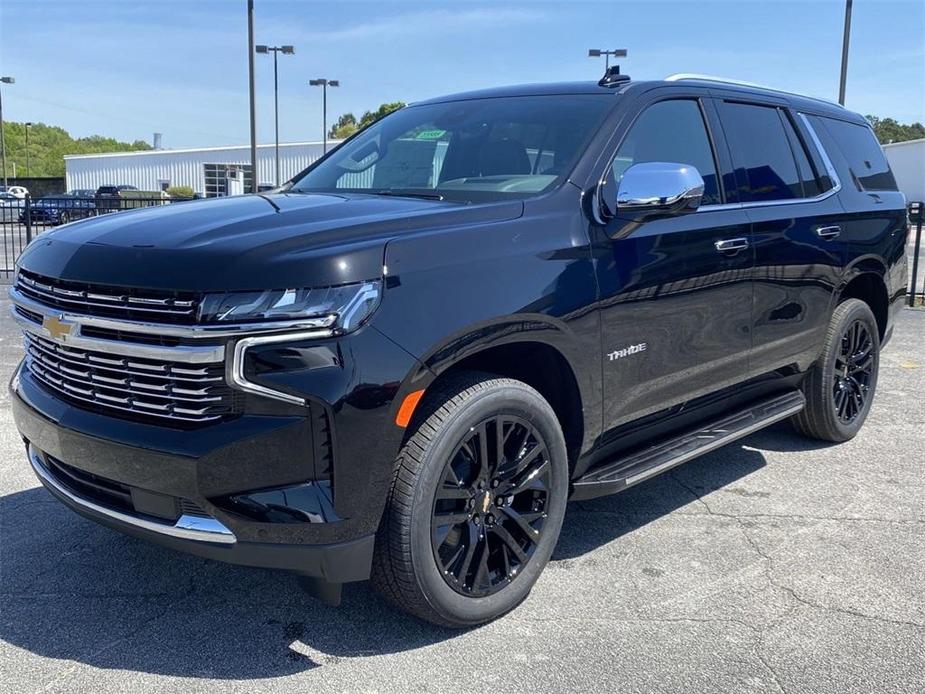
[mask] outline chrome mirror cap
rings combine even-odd
[[[700,206],[704,192],[704,181],[697,169],[690,165],[666,162],[647,162],[632,165],[625,172],[618,186],[616,205],[618,217],[627,212],[631,217],[682,214],[696,211]]]

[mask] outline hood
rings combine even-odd
[[[97,216],[41,234],[21,255],[19,265],[39,274],[73,281],[141,288],[193,291],[238,290],[332,285],[381,277],[385,245],[390,238],[416,230],[504,220],[522,215],[522,201],[473,205],[390,196],[322,194],[250,195],[183,202]]]

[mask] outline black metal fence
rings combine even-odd
[[[909,232],[911,243],[907,246],[911,254],[910,261],[911,268],[910,273],[910,282],[908,296],[909,306],[925,305],[925,268],[923,264],[925,260],[925,247],[923,247],[923,223],[925,223],[925,202],[913,202],[908,205]]]
[[[19,255],[32,238],[49,228],[88,217],[146,207],[175,203],[183,200],[153,194],[141,194],[132,197],[114,196],[93,196],[87,197],[69,196],[33,198],[29,197],[0,199],[0,235],[2,239],[2,249],[0,253],[0,282],[10,280],[15,270],[15,263]]]

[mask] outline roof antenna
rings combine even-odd
[[[612,55],[615,58],[627,56],[627,49],[604,50],[600,49],[591,49],[587,52],[589,57],[605,57],[605,73],[598,84],[603,87],[610,87],[630,80],[629,76],[620,74],[619,66],[615,65],[611,67],[609,62]]]
[[[601,87],[610,87],[630,81],[630,76],[621,74],[619,65],[613,65],[615,66],[608,67],[604,75],[598,83]]]

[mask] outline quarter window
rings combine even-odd
[[[822,121],[848,162],[851,173],[859,189],[897,191],[897,186],[889,165],[871,129],[863,125],[820,116],[817,120]]]
[[[738,185],[738,202],[784,200],[803,197],[803,190],[794,157],[778,108],[748,104],[724,102],[722,112],[723,126],[732,154]]]
[[[705,188],[702,205],[721,203],[714,156],[698,102],[691,100],[669,100],[656,103],[644,111],[630,129],[619,148],[612,166],[613,176],[618,185],[626,170],[634,164],[650,162],[665,162],[695,166],[704,180]]]

